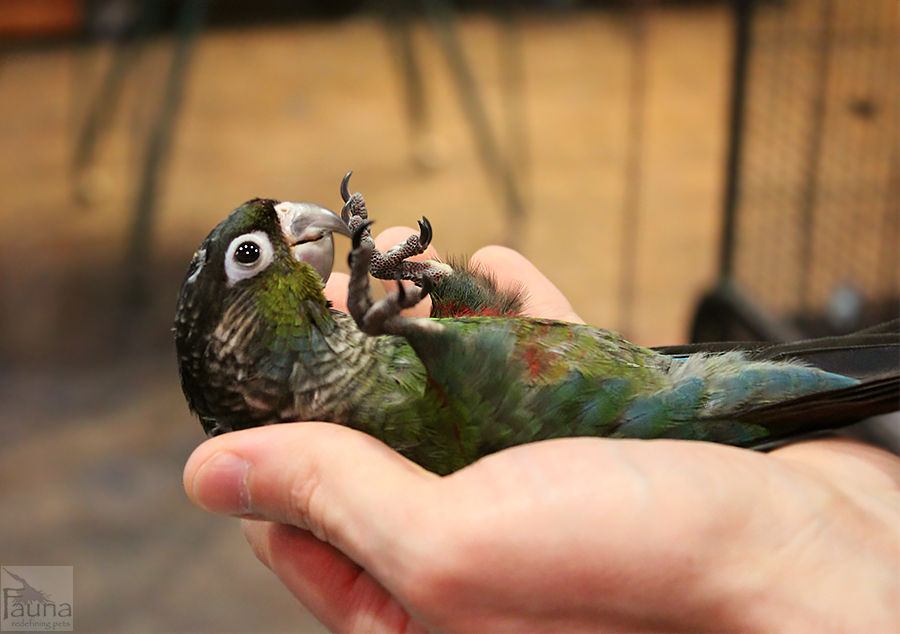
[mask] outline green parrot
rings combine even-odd
[[[411,262],[406,259],[426,250],[432,227],[424,218],[418,234],[383,254],[375,250],[363,197],[349,194],[347,176],[340,187],[345,204],[340,216],[314,204],[254,199],[237,208],[208,235],[192,259],[179,296],[174,331],[181,382],[188,403],[208,435],[288,421],[330,421],[372,435],[430,471],[446,475],[503,448],[544,439],[575,436],[652,439],[672,438],[757,447],[897,409],[900,398],[900,331],[876,332],[795,344],[739,344],[654,350],[634,345],[613,332],[589,326],[520,316],[522,293],[501,293],[488,274],[437,261]],[[333,309],[322,292],[333,265],[333,233],[352,237],[347,315]],[[420,288],[405,292],[403,287],[374,303],[369,291],[369,272],[378,277],[413,280]],[[433,301],[432,318],[412,318],[399,314],[429,293]],[[855,361],[864,366],[843,373]]]

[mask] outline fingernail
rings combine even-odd
[[[210,512],[237,515],[247,514],[250,509],[250,495],[248,485],[249,464],[245,460],[230,452],[220,452],[208,459],[198,470],[193,483],[193,497],[202,508]]]

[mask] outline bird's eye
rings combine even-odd
[[[261,250],[257,242],[247,241],[240,244],[235,251],[234,257],[235,261],[242,265],[249,266],[257,262],[261,255]]]
[[[241,280],[251,278],[267,268],[274,258],[274,249],[267,235],[261,231],[255,231],[234,238],[227,248],[225,259],[225,271],[229,287]]]

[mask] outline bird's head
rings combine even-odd
[[[322,288],[330,275],[334,256],[332,233],[351,234],[341,217],[315,204],[254,199],[236,209],[210,233],[194,254],[179,294],[174,330],[176,347],[183,385],[193,410],[202,410],[190,388],[194,382],[203,380],[213,357],[236,364],[244,363],[249,355],[265,355],[265,349],[296,336],[297,329],[314,322],[327,326],[330,316]]]
[[[279,202],[265,199],[254,199],[237,208],[209,234],[194,254],[180,292],[179,311],[202,303],[204,308],[227,309],[229,304],[251,292],[260,293],[277,288],[289,290],[305,299],[320,300],[323,286],[330,276],[334,257],[333,232],[351,235],[342,218],[322,207],[308,203]]]
[[[222,286],[230,288],[264,273],[275,263],[276,269],[286,267],[309,274],[293,262],[308,264],[319,277],[320,286],[329,279],[333,263],[334,253],[332,233],[337,232],[350,237],[350,231],[342,219],[325,208],[309,203],[280,202],[264,199],[254,199],[237,208],[209,234],[193,257],[182,290],[200,283],[205,286]]]

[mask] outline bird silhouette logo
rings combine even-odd
[[[4,576],[4,583],[2,589],[2,631],[72,631],[73,627],[72,618],[73,614],[72,605],[67,597],[66,587],[71,588],[71,567],[28,567],[17,574],[4,567],[0,568]],[[55,591],[61,590],[63,599],[52,598],[47,585]],[[21,575],[26,575],[37,584],[33,585]],[[19,586],[6,579],[5,575]]]
[[[8,590],[12,605],[24,607],[33,603],[37,603],[41,605],[50,604],[56,605],[54,601],[50,600],[50,595],[32,586],[23,578],[11,572],[5,568],[1,569],[12,578],[22,584],[22,588],[4,588],[4,595]],[[7,602],[4,600],[4,618],[8,618],[6,611]]]

